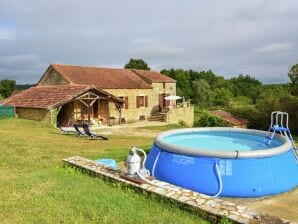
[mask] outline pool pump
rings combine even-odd
[[[130,151],[128,156],[126,160],[127,174],[128,176],[137,178],[144,179],[148,178],[150,175],[150,171],[145,168],[145,164],[147,157],[145,151],[139,148],[133,146]],[[142,160],[140,156],[139,156],[137,152],[141,152],[144,156],[143,162]]]

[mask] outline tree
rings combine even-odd
[[[123,67],[126,69],[137,69],[146,70],[150,70],[150,68],[146,62],[142,59],[133,59],[131,58],[128,63]]]
[[[9,97],[16,88],[16,81],[14,80],[10,80],[4,79],[6,80],[1,80],[0,83],[0,94],[5,98]]]
[[[298,96],[298,64],[296,64],[292,66],[288,73],[288,75],[292,83],[291,87],[292,89],[292,91],[291,91],[293,95]]]
[[[255,103],[258,95],[260,94],[261,90],[262,83],[258,80],[248,75],[243,75],[241,74],[237,77],[235,77],[230,80],[232,84],[232,89],[234,96],[245,96],[250,97],[253,101],[253,103]]]
[[[211,91],[210,86],[205,80],[201,79],[202,80],[197,80],[192,82],[193,92],[193,101],[196,103],[201,105],[202,106],[210,106],[211,104],[211,96],[212,92]]]
[[[189,71],[181,69],[173,69],[167,70],[165,69],[161,71],[161,73],[170,77],[176,80],[177,82],[177,95],[186,97],[185,98],[185,99],[189,99],[192,97],[191,94],[192,89],[190,83],[190,75]]]
[[[229,103],[232,97],[232,93],[227,89],[223,88],[218,88],[213,90],[213,104],[216,106],[220,106],[224,107],[228,106]]]

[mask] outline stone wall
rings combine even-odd
[[[17,107],[16,110],[17,117],[27,119],[40,121],[48,123],[51,123],[51,111],[43,109],[31,108],[23,108]]]
[[[159,110],[159,94],[165,93],[169,93],[171,95],[176,95],[176,83],[165,83],[165,85],[162,83],[152,83],[153,89],[103,89],[117,97],[128,97],[128,109],[122,108],[121,115],[122,118],[125,118],[125,122],[132,122],[139,121],[141,116],[145,116],[146,120],[151,114],[151,113]],[[137,108],[136,101],[136,96],[144,95],[148,96],[148,107],[141,107]],[[110,117],[115,117],[118,121],[119,117],[119,114],[116,108],[114,103],[110,102],[109,107]]]
[[[128,97],[128,109],[122,108],[121,113],[121,118],[125,118],[125,122],[133,122],[138,121],[140,120],[140,116],[145,116],[145,120],[151,113],[153,109],[154,111],[154,107],[158,106],[156,101],[156,97],[154,97],[152,89],[104,89],[108,92],[112,94],[117,97]],[[148,96],[148,106],[146,107],[141,107],[137,108],[136,96],[142,96],[140,95],[147,96]],[[119,114],[114,103],[110,102],[109,103],[109,112],[111,117],[116,117],[114,118],[119,119]]]
[[[59,74],[53,70],[54,69],[49,68],[41,79],[38,85],[64,85],[69,83]]]
[[[185,122],[188,126],[193,126],[194,120],[194,106],[190,105],[188,106],[179,106],[170,110],[167,114],[166,117],[166,121],[169,123],[180,123],[181,121]]]

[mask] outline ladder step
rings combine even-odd
[[[272,137],[270,136],[266,136],[267,139],[272,140]]]
[[[288,128],[282,127],[272,127],[271,126],[270,131],[284,131],[288,132],[290,130]]]

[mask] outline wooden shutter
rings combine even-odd
[[[128,96],[125,96],[125,109],[128,109]]]
[[[139,96],[136,96],[136,108],[139,108]]]
[[[145,107],[148,107],[148,96],[146,94],[145,99]]]

